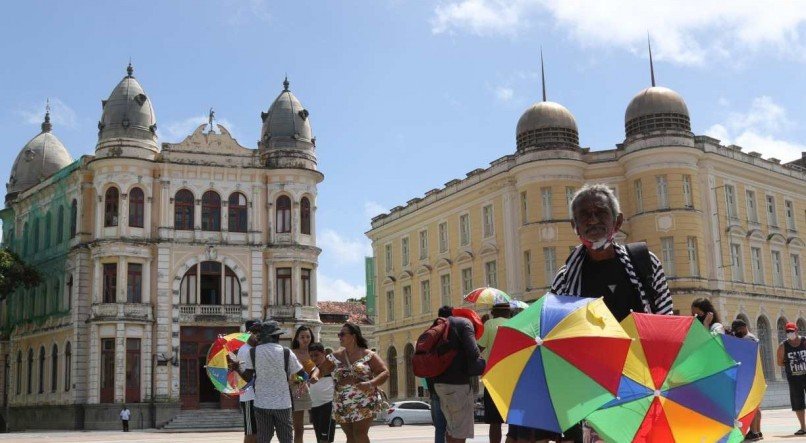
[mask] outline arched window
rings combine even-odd
[[[130,189],[129,196],[129,226],[141,228],[144,227],[144,192],[138,187]]]
[[[55,393],[57,389],[58,373],[58,348],[55,343],[52,348],[51,357],[51,392]]]
[[[70,221],[70,238],[75,238],[77,231],[77,200],[73,199],[71,204]]]
[[[69,391],[71,387],[71,366],[72,360],[71,347],[71,343],[68,341],[65,348],[65,362],[64,371],[65,369],[64,377],[64,381],[65,391]]]
[[[22,369],[23,363],[22,358],[22,354],[21,350],[18,350],[17,360],[16,375],[16,395],[21,395],[22,377]]]
[[[34,369],[33,364],[34,356],[33,349],[29,348],[28,359],[27,387],[27,394],[31,394],[33,391],[33,371]]]
[[[397,357],[397,353],[395,347],[391,346],[388,351],[387,358],[387,362],[389,369],[389,398],[394,399],[398,397],[398,384]]]
[[[221,207],[221,200],[219,194],[214,191],[206,191],[202,197],[202,231],[220,231]]]
[[[238,192],[230,194],[228,201],[228,230],[231,232],[247,232],[247,201],[245,196]]]
[[[39,379],[39,386],[38,393],[44,393],[45,383],[45,356],[46,354],[44,346],[41,346],[39,356],[39,373],[38,371]]]
[[[291,233],[291,199],[287,196],[280,196],[276,202],[276,233]]]
[[[64,206],[60,205],[58,209],[57,218],[57,234],[56,243],[58,244],[64,241]]]
[[[773,379],[773,354],[771,345],[770,328],[768,320],[764,316],[757,318],[756,333],[759,342],[763,371],[766,379]]]
[[[416,396],[416,385],[415,376],[413,370],[412,358],[414,354],[414,349],[413,344],[409,343],[405,346],[404,351],[406,370],[406,398],[412,398]]]
[[[111,227],[118,226],[119,202],[119,192],[117,188],[113,186],[106,190],[104,202],[105,203],[104,210],[104,227]]]
[[[311,235],[311,215],[310,200],[306,197],[302,197],[300,205],[300,214],[301,234]]]
[[[240,280],[232,269],[222,263],[213,261],[206,261],[193,266],[186,271],[180,283],[180,304],[225,305],[241,305],[241,289]]]
[[[44,241],[44,248],[47,249],[51,246],[52,223],[52,215],[50,211],[48,211],[45,217]]]
[[[183,189],[177,192],[175,196],[174,206],[175,218],[175,229],[180,230],[194,230],[194,195],[188,190]]]

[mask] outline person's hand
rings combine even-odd
[[[710,312],[706,314],[704,319],[703,324],[709,330],[712,323],[714,318],[714,312]]]
[[[237,371],[240,367],[240,362],[234,359],[230,352],[226,354],[227,365],[229,370],[235,370]]]
[[[309,382],[312,384],[315,384],[320,379],[316,376],[312,376],[309,378]]]
[[[369,392],[373,387],[373,385],[369,382],[360,382],[355,386],[359,389],[364,392]]]

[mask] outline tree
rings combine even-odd
[[[0,249],[0,301],[4,300],[19,287],[31,288],[40,284],[42,280],[40,272],[34,267],[27,264],[15,253],[7,249]]]
[[[363,297],[359,298],[348,298],[346,301],[348,302],[359,303],[363,305],[366,305],[366,297]]]

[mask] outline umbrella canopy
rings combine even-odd
[[[713,336],[693,317],[631,313],[622,323],[625,331],[634,338],[627,359],[617,398],[586,418],[602,438],[610,441],[640,441],[687,442],[716,441],[731,431],[736,417],[735,400],[737,364],[725,350],[719,338]]]
[[[248,384],[237,372],[228,368],[226,355],[231,352],[234,353],[249,340],[251,334],[244,332],[238,332],[226,335],[219,335],[208,351],[206,368],[208,376],[217,390],[225,394],[232,395],[240,395],[243,390]]]
[[[527,309],[529,306],[529,304],[523,301],[519,300],[511,300],[510,303],[510,308],[513,309]]]
[[[739,365],[737,372],[737,380],[735,394],[735,412],[736,420],[734,430],[719,441],[730,442],[743,440],[760,405],[766,390],[766,384],[761,361],[758,342],[739,338],[727,335],[720,335],[721,340],[727,352]]]
[[[482,380],[496,406],[507,423],[559,432],[563,432],[581,420],[588,414],[615,398],[621,374],[631,341],[601,299],[571,297],[546,294],[528,308],[499,327]]]
[[[503,291],[492,287],[482,287],[484,288],[479,288],[472,291],[463,297],[463,300],[467,302],[476,304],[480,306],[492,306],[501,303],[508,303],[511,301],[511,297]]]

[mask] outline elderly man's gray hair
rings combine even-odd
[[[604,196],[614,218],[621,212],[619,202],[611,188],[604,184],[586,184],[574,194],[571,203],[571,212],[574,213],[579,201],[585,198],[592,197],[598,195]]]

